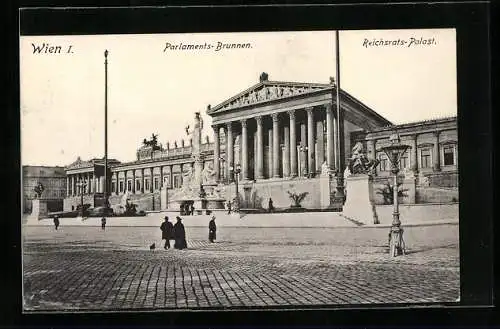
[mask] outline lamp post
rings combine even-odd
[[[398,255],[405,254],[405,249],[403,237],[403,230],[401,227],[401,222],[399,216],[398,187],[397,179],[399,170],[399,162],[402,156],[410,146],[400,144],[400,136],[396,133],[392,134],[389,139],[391,143],[390,145],[382,148],[388,157],[391,163],[391,171],[394,175],[393,190],[393,202],[394,206],[392,226],[389,235],[389,249],[391,257],[394,257]]]
[[[107,58],[108,54],[108,50],[105,50],[104,54],[105,58],[105,102],[104,117],[105,115],[104,122],[104,144],[105,142],[104,149],[104,184],[103,188],[105,213],[106,211],[106,214],[109,207],[108,184],[108,178],[107,174],[108,168],[108,136],[107,125],[108,127],[107,120],[107,65],[108,63]]]
[[[80,210],[82,218],[83,216],[83,204],[84,200],[83,199],[84,191],[87,185],[84,180],[80,180],[77,184],[78,187],[80,187],[81,204],[81,208]]]
[[[235,190],[236,192],[234,210],[235,212],[239,212],[240,208],[239,196],[238,185],[239,175],[241,171],[241,167],[240,164],[237,164],[235,169],[232,165],[230,168],[229,168],[232,173],[233,171],[233,179],[235,183]]]

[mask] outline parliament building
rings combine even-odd
[[[361,141],[368,157],[379,160],[373,184],[384,186],[390,174],[390,162],[381,148],[389,144],[389,136],[396,131],[409,148],[401,160],[401,172],[414,179],[415,190],[405,203],[458,202],[458,145],[456,116],[395,125],[345,91],[339,89],[341,118],[337,118],[336,85],[332,78],[329,84],[270,81],[264,72],[258,83],[215,106],[208,106],[205,114],[212,118],[213,136],[204,136],[201,146],[204,166],[212,172],[217,182],[225,187],[225,197],[228,201],[234,198],[237,179],[241,209],[258,209],[267,207],[267,202],[271,197],[276,208],[288,208],[291,202],[287,192],[308,193],[301,206],[310,210],[328,209],[336,187],[336,175],[344,175],[338,170],[349,160],[352,147]],[[160,190],[167,189],[167,201],[183,185],[183,174],[190,171],[194,163],[191,140],[167,143],[157,148],[144,145],[137,150],[137,159],[131,162],[121,162],[115,159],[108,160],[110,201],[111,205],[119,203],[124,193],[129,193],[130,200],[142,210],[178,209],[179,205],[160,199]],[[66,167],[66,196],[64,203],[64,210],[75,209],[83,196],[84,202],[97,206],[102,197],[104,182],[104,162],[102,158],[85,161],[79,158]],[[377,203],[383,203],[382,195],[377,194]]]

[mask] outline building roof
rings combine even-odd
[[[399,130],[407,128],[412,128],[420,126],[429,126],[441,124],[455,121],[457,120],[457,116],[448,116],[450,117],[446,117],[430,119],[414,122],[410,122],[406,123],[391,125],[384,127],[372,130],[367,133],[370,133],[381,132],[386,131]]]
[[[290,82],[280,81],[268,81],[266,72],[261,74],[260,82],[220,103],[214,107],[208,106],[206,113],[212,116],[226,112],[235,109],[285,99],[291,99],[300,95],[305,95],[309,94],[313,95],[319,92],[333,92],[337,89],[333,79],[330,84],[322,83]],[[359,108],[376,118],[389,125],[392,123],[372,109],[348,93],[344,90],[340,89],[339,95],[345,100],[347,100]]]

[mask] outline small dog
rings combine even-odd
[[[149,249],[151,250],[155,250],[156,246],[155,248],[155,243],[152,243],[154,244],[150,245]]]

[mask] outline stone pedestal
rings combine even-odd
[[[321,209],[325,209],[329,208],[330,204],[330,194],[331,196],[330,189],[330,178],[327,176],[321,176],[319,180],[320,184],[320,197],[321,195],[320,205]]]
[[[402,188],[405,192],[404,192],[407,196],[408,197],[400,198],[401,202],[401,203],[410,204],[415,204],[416,202],[416,177],[405,177],[403,181]]]
[[[346,217],[364,224],[372,224],[378,222],[378,219],[374,202],[373,187],[372,177],[368,175],[353,175],[346,178],[346,201],[343,208],[342,214]]]
[[[31,217],[38,219],[41,219],[47,217],[48,213],[47,203],[45,200],[35,199],[32,202],[32,210]]]

